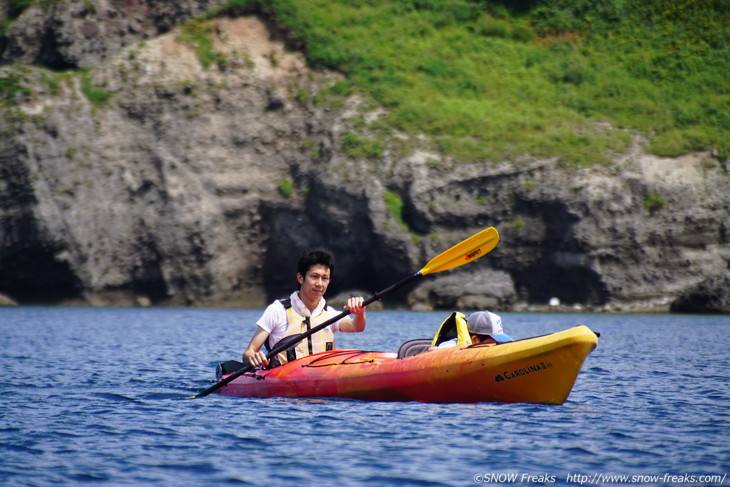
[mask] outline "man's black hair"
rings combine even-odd
[[[330,277],[334,272],[335,262],[333,254],[327,250],[323,249],[311,249],[304,253],[299,259],[296,271],[304,277],[310,268],[315,265],[322,265],[326,267],[330,270]]]

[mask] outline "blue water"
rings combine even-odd
[[[209,386],[216,362],[239,358],[260,310],[33,308],[0,308],[0,486],[108,485],[197,486],[233,485],[416,486],[629,484],[654,485],[730,485],[730,431],[730,317],[716,316],[550,314],[503,314],[506,332],[518,339],[584,324],[601,333],[599,347],[589,356],[567,402],[561,406],[542,405],[377,403],[341,400],[244,399],[213,394],[201,399],[185,399]],[[431,335],[447,313],[371,312],[365,333],[338,335],[338,347],[394,351],[403,340]]]

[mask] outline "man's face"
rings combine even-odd
[[[317,264],[310,267],[305,276],[297,272],[297,279],[300,285],[300,295],[305,303],[309,301],[318,302],[320,298],[324,295],[330,281],[330,269],[326,266]]]

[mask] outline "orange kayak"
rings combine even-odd
[[[384,401],[533,403],[562,404],[567,398],[586,357],[597,345],[598,335],[585,326],[577,326],[567,330],[547,335],[498,344],[481,344],[465,347],[455,347],[424,352],[401,358],[395,353],[352,350],[335,350],[311,355],[269,370],[257,370],[242,375],[219,389],[220,394],[255,398],[276,397],[324,397]]]

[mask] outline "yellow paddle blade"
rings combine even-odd
[[[494,227],[489,227],[455,245],[432,259],[419,271],[423,275],[439,272],[457,267],[477,259],[488,253],[495,248],[499,240],[499,235],[497,231]]]

